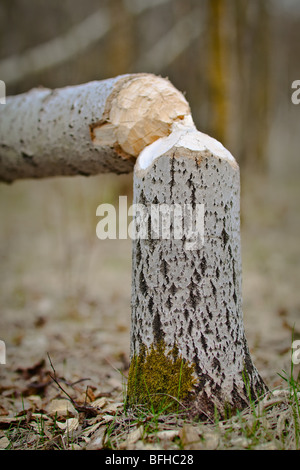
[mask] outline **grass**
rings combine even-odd
[[[278,374],[283,380],[287,385],[289,392],[289,400],[294,426],[293,425],[294,433],[294,438],[296,449],[299,449],[300,429],[300,406],[299,402],[300,394],[299,374],[296,380],[294,374],[294,362],[292,357],[291,359],[290,364],[290,375],[286,371],[282,371],[282,374]],[[294,334],[293,330],[292,339],[292,343],[293,345]]]
[[[160,449],[165,450],[218,449],[245,449],[249,450],[264,449],[300,450],[300,388],[299,377],[295,378],[294,365],[292,361],[289,372],[283,371],[279,374],[282,380],[282,388],[267,393],[257,401],[251,400],[248,408],[233,415],[229,411],[227,419],[220,420],[216,415],[214,420],[203,422],[187,420],[181,408],[169,411],[162,400],[160,407],[152,406],[150,399],[143,405],[133,405],[129,410],[126,406],[126,389],[123,390],[123,400],[116,409],[114,399],[107,399],[107,403],[91,415],[86,414],[94,403],[78,406],[79,411],[77,418],[67,415],[62,418],[56,414],[52,416],[43,411],[35,412],[24,411],[2,432],[9,441],[6,449],[79,449],[100,448],[117,450],[122,449]],[[68,427],[75,422],[75,429]]]
[[[259,449],[300,450],[300,389],[299,376],[295,377],[294,365],[291,357],[290,369],[279,374],[283,386],[266,394],[256,401],[252,400],[249,392],[249,407],[234,414],[228,410],[227,419],[219,419],[217,413],[214,419],[206,422],[198,422],[186,419],[185,412],[181,407],[171,407],[162,400],[158,408],[156,399],[154,407],[150,393],[143,405],[132,405],[129,409],[126,405],[127,389],[124,385],[122,393],[122,400],[116,408],[114,398],[103,399],[103,403],[96,413],[90,413],[94,402],[88,403],[88,393],[84,393],[84,403],[80,403],[57,384],[59,380],[51,362],[52,372],[55,377],[54,383],[58,386],[61,397],[70,401],[78,409],[78,414],[60,416],[56,413],[51,416],[42,410],[38,412],[23,410],[1,434],[10,442],[5,449],[53,449],[57,450],[72,449],[108,449],[117,450],[122,449],[163,450],[240,449],[255,450]],[[179,374],[178,397],[181,385],[181,378]],[[125,376],[120,372],[124,384]],[[174,401],[179,404],[175,396]],[[75,421],[76,427],[72,427]]]
[[[241,449],[254,450],[259,449],[276,450],[299,450],[300,436],[300,388],[299,377],[295,380],[294,373],[294,365],[291,360],[290,371],[279,374],[285,387],[279,388],[267,393],[256,401],[252,400],[249,393],[249,408],[232,414],[229,410],[227,419],[220,420],[216,414],[214,422],[209,421],[199,423],[185,418],[184,412],[180,411],[169,413],[163,402],[159,409],[150,405],[135,405],[129,411],[124,409],[122,414],[115,418],[109,429],[109,438],[106,442],[106,447],[113,449],[125,448],[152,449],[176,449],[180,450],[199,449]],[[135,432],[136,441],[130,438]],[[138,429],[142,430],[138,438]]]

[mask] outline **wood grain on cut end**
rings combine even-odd
[[[105,119],[91,126],[91,137],[95,145],[110,145],[115,148],[120,148],[127,155],[137,157],[144,148],[158,139],[169,135],[172,131],[172,126],[174,122],[182,120],[190,114],[190,107],[183,95],[166,79],[149,74],[135,74],[115,85],[115,90],[109,103],[109,107],[106,111]]]

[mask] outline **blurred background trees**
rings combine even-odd
[[[280,163],[283,157],[286,163],[288,153],[293,167],[297,167],[296,148],[295,111],[290,99],[292,81],[300,78],[300,43],[299,39],[300,16],[300,4],[295,0],[136,0],[53,0],[49,2],[37,0],[0,0],[0,78],[6,82],[8,95],[17,94],[39,85],[52,88],[106,78],[130,72],[151,72],[168,77],[178,89],[186,93],[198,129],[217,138],[234,154],[242,169],[252,167],[265,173],[282,171]],[[289,142],[289,150],[284,146]]]

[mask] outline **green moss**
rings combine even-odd
[[[133,357],[129,371],[127,393],[127,406],[131,406],[134,404],[143,404],[150,408],[152,412],[173,411],[180,409],[180,404],[186,399],[193,388],[195,382],[194,375],[194,366],[190,364],[179,355],[178,347],[174,346],[172,350],[167,353],[165,343],[161,340],[157,344],[153,345],[148,349],[141,345],[139,354]]]

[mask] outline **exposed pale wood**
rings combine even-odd
[[[106,142],[115,142],[128,154],[137,157],[144,148],[159,138],[170,134],[173,122],[183,120],[185,116],[190,115],[189,105],[181,93],[174,88],[168,81],[157,77],[153,75],[141,75],[130,81],[116,93],[111,102],[110,108],[107,114],[107,122],[103,121],[93,126],[93,140],[94,144]]]

